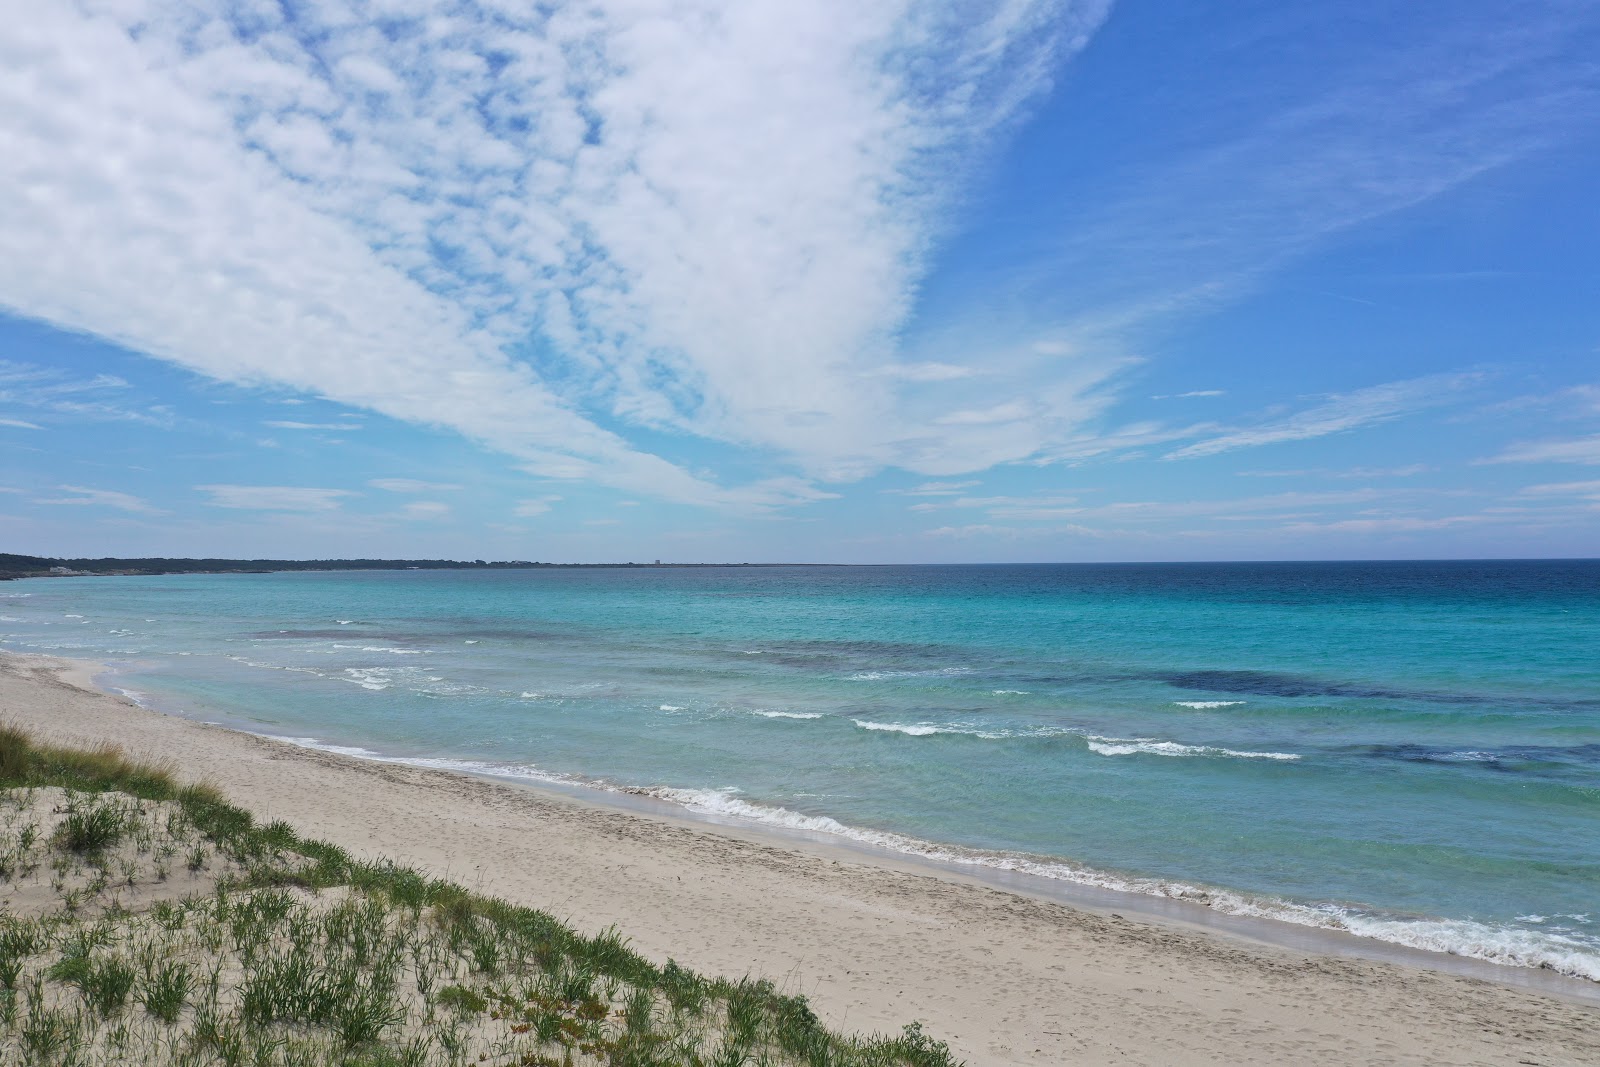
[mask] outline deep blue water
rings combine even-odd
[[[0,645],[115,662],[121,684],[180,711],[310,743],[456,767],[642,789],[701,810],[837,833],[913,851],[1080,881],[1205,900],[1213,906],[1600,979],[1600,561],[631,569],[294,574],[31,580],[0,585]]]

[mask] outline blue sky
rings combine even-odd
[[[45,555],[406,556],[556,560],[1061,561],[1594,555],[1600,536],[1600,11],[1590,2],[1288,5],[1019,0],[996,4],[631,0],[545,7],[508,3],[87,0],[28,7],[0,44],[0,546]]]

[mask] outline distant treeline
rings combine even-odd
[[[288,571],[527,568],[553,565],[524,561],[489,561],[345,559],[316,560],[135,558],[53,558],[0,553],[0,579],[58,575],[135,575],[201,573],[256,573]]]

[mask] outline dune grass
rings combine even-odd
[[[822,1025],[803,997],[783,993],[769,980],[711,978],[639,955],[615,929],[587,936],[540,911],[479,894],[395,864],[359,862],[335,845],[300,838],[287,823],[260,825],[208,785],[181,785],[173,768],[139,764],[111,747],[85,751],[38,744],[23,730],[0,726],[0,1030],[0,1066],[132,1064],[387,1067],[484,1064],[550,1067],[591,1064],[619,1067],[952,1067],[949,1050],[914,1023],[894,1036],[841,1034]]]

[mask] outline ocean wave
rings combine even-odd
[[[1044,731],[1022,734],[1007,730],[987,730],[964,724],[940,724],[923,722],[914,724],[884,723],[867,720],[851,719],[855,726],[868,731],[897,733],[915,737],[938,735],[960,735],[992,740],[1004,739],[1019,736],[1047,736],[1050,732]]]
[[[951,677],[974,673],[973,667],[947,667],[928,670],[877,670],[861,672],[849,676],[848,680],[869,681],[911,677]]]
[[[621,792],[625,791],[607,783],[542,770],[531,765],[437,757],[405,757],[386,755],[363,747],[335,745],[314,737],[266,735],[299,747],[383,763],[503,778],[518,779],[565,785],[580,785],[606,792]]]
[[[1014,853],[988,852],[943,845],[887,831],[851,827],[829,816],[810,815],[745,799],[729,789],[664,788],[629,790],[676,803],[700,813],[748,820],[781,828],[835,836],[939,862],[1022,873],[1092,887],[1186,901],[1234,915],[1276,920],[1504,965],[1550,969],[1569,976],[1600,981],[1600,945],[1561,934],[1465,920],[1391,917],[1334,904],[1308,904],[1217,889],[1183,882],[1121,874],[1067,862]]]
[[[1009,689],[997,689],[992,691],[992,695],[1029,695],[1028,691]]]
[[[383,653],[402,655],[416,655],[432,653],[430,649],[407,649],[390,646],[359,646],[335,643],[332,648],[348,650],[359,650],[364,652]]]
[[[1174,701],[1173,705],[1199,710],[1203,710],[1247,704],[1247,701],[1233,700],[1214,700],[1212,701]]]
[[[372,691],[381,691],[389,688],[392,683],[390,672],[383,668],[347,668],[344,673],[350,676],[346,680]]]
[[[670,787],[635,788],[546,771],[530,765],[445,758],[387,756],[359,747],[333,745],[311,737],[280,737],[284,741],[308,748],[387,763],[649,796],[703,814],[739,819],[784,829],[829,835],[941,863],[1019,873],[1091,887],[1184,901],[1233,915],[1285,922],[1503,965],[1548,969],[1572,977],[1600,982],[1600,941],[1548,930],[1532,930],[1472,920],[1389,916],[1333,903],[1305,903],[1220,889],[1181,881],[1119,873],[1067,861],[1011,852],[987,851],[940,844],[888,831],[850,826],[829,816],[807,814],[745,799],[736,788],[700,789]]]
[[[1088,735],[1086,739],[1087,747],[1095,753],[1106,756],[1117,756],[1141,754],[1181,757],[1202,756],[1297,761],[1302,758],[1299,754],[1291,753],[1236,750],[1213,746],[1188,745],[1175,742],[1146,738],[1123,739]]]
[[[660,711],[673,712],[684,710],[682,706],[678,706],[666,704],[662,704],[658,706]]]
[[[771,711],[759,710],[754,713],[761,717],[772,719],[807,720],[820,719],[824,717],[821,713],[803,713],[779,711]]]

